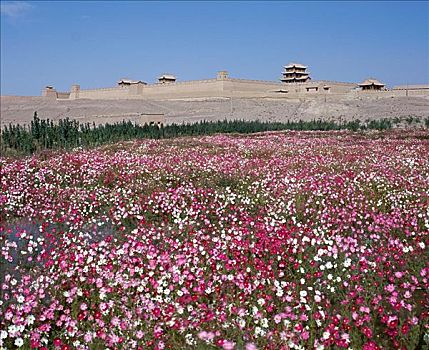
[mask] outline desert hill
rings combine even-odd
[[[277,99],[259,98],[241,98],[237,99],[221,98],[182,100],[166,100],[162,101],[150,100],[52,100],[40,97],[2,96],[0,100],[1,104],[1,124],[17,123],[28,124],[36,110],[41,118],[49,118],[55,120],[68,117],[77,119],[83,122],[93,122],[100,123],[121,121],[128,116],[134,114],[158,115],[163,113],[166,123],[194,122],[202,120],[239,119],[274,121],[323,119],[328,120],[343,121],[355,119],[363,120],[414,116],[420,118],[429,118],[429,95],[417,96],[384,96],[377,94],[367,94],[358,96],[350,95],[303,98],[281,98]]]

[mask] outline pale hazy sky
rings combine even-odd
[[[371,75],[389,85],[429,83],[429,3],[408,1],[316,2],[178,2],[117,2],[113,1],[80,2],[76,1],[40,2],[15,2],[1,1],[1,95],[39,95],[44,85],[52,85],[61,91],[69,90],[72,83],[79,83],[82,88],[106,87],[115,85],[117,79],[124,77],[153,82],[160,73],[172,72],[181,80],[214,78],[217,70],[227,69],[232,77],[269,80],[278,80],[283,66],[290,61],[301,62],[308,65],[313,79],[359,82]]]

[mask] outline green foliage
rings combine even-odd
[[[380,120],[372,120],[367,124],[366,129],[387,130],[392,128],[392,121],[388,119],[382,119]]]
[[[271,122],[236,120],[227,120],[210,122],[206,121],[190,124],[173,124],[159,126],[155,124],[135,125],[130,120],[112,124],[97,125],[88,123],[83,124],[75,120],[61,119],[56,123],[48,119],[40,119],[36,111],[30,125],[8,125],[1,131],[1,151],[10,155],[29,155],[44,150],[69,149],[79,147],[93,147],[105,144],[134,139],[159,139],[186,136],[211,135],[219,133],[240,133],[244,134],[268,131],[295,130],[299,131],[312,130],[326,131],[331,130],[341,130],[345,129],[355,131],[369,129],[385,130],[392,128],[392,122],[387,119],[369,121],[363,124],[357,120],[340,123],[320,120],[304,121]]]

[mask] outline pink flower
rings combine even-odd
[[[301,334],[301,338],[305,340],[308,340],[309,338],[309,332],[305,330],[305,332],[304,330]]]
[[[144,335],[144,332],[140,330],[139,329],[136,333],[136,337],[139,339],[142,339]]]
[[[372,338],[372,333],[371,329],[365,326],[366,327],[363,327],[362,331],[367,338]]]
[[[114,326],[118,326],[120,324],[120,320],[119,318],[115,316],[115,318],[114,316],[111,320],[111,324]]]
[[[378,350],[380,349],[375,342],[371,341],[366,343],[363,345],[363,350]]]
[[[222,348],[225,350],[233,350],[235,347],[235,343],[231,341],[225,340],[224,341],[222,345]]]
[[[247,343],[245,346],[245,350],[257,350],[257,348],[255,344],[253,343]]]

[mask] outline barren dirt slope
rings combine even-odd
[[[124,114],[137,113],[153,114],[164,113],[167,123],[173,123],[192,122],[202,120],[237,119],[257,119],[274,121],[324,119],[332,120],[373,119],[415,116],[424,118],[429,117],[429,96],[413,97],[397,97],[365,96],[360,97],[346,96],[340,98],[332,96],[325,98],[314,97],[303,99],[280,98],[276,99],[218,99],[180,100],[159,101],[139,100],[50,100],[40,97],[25,97],[1,96],[1,124],[18,123],[28,123],[36,110],[41,118],[58,119],[68,117],[86,121],[99,123],[121,121]]]

